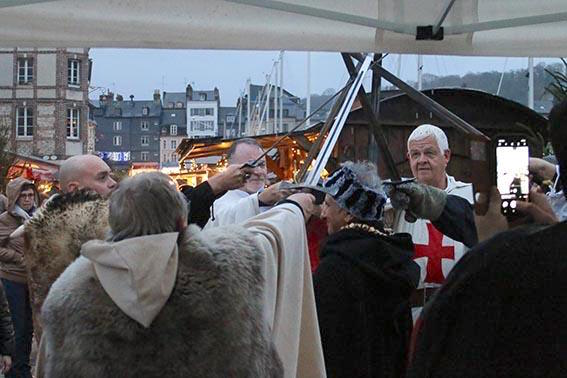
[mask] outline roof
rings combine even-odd
[[[208,49],[277,50],[298,51],[355,51],[485,56],[556,57],[567,57],[567,4],[566,0],[527,1],[507,0],[462,0],[458,1],[372,0],[341,1],[331,0],[282,0],[278,1],[226,0],[194,0],[188,7],[186,0],[150,0],[46,1],[4,1],[0,18],[3,45],[25,47],[78,47]],[[432,24],[441,21],[442,31],[433,36]],[[63,3],[65,11],[60,11]]]
[[[183,103],[184,108],[187,99],[186,96],[186,92],[165,92],[164,90],[163,95],[163,104],[164,108],[167,108],[167,106],[171,101],[175,104],[179,102]]]
[[[200,100],[201,94],[205,94],[206,98],[205,102],[206,101],[215,101],[215,95],[213,90],[193,90],[192,97],[191,99],[188,99],[188,101],[203,101],[201,100]]]
[[[236,115],[237,108],[235,107],[221,107],[223,106],[219,107],[219,119],[223,119],[228,115],[232,115],[236,116],[237,114]]]
[[[104,117],[119,117],[123,118],[138,117],[161,117],[162,109],[161,103],[157,103],[151,100],[126,100],[118,101],[114,100],[111,105],[107,105],[105,106],[101,105],[100,108],[104,108]],[[149,108],[149,113],[146,115],[142,114],[145,107]]]

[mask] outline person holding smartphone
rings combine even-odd
[[[408,373],[409,378],[434,377],[510,377],[515,376],[544,377],[567,377],[567,360],[564,355],[567,342],[567,297],[564,290],[567,285],[567,266],[565,252],[567,241],[567,220],[557,221],[543,194],[532,190],[529,202],[518,201],[518,212],[530,215],[531,223],[502,232],[476,246],[464,257],[450,274],[444,285],[422,315],[421,325],[416,332],[415,352]],[[553,148],[559,163],[559,183],[565,187],[567,181],[567,99],[553,108],[549,121]],[[493,220],[503,217],[500,211],[500,194],[493,189],[488,216],[493,228],[500,223]],[[567,199],[565,190],[562,195]]]

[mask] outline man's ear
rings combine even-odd
[[[72,181],[68,183],[66,189],[65,187],[67,193],[70,193],[80,189],[80,186],[78,181]]]
[[[447,164],[450,160],[451,156],[451,151],[452,150],[448,149],[444,151],[444,156],[446,160]]]

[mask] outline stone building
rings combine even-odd
[[[54,160],[61,160],[69,156],[86,153],[88,133],[87,129],[88,115],[88,88],[90,72],[90,63],[87,49],[79,48],[58,49],[52,48],[1,48],[0,53],[0,119],[10,125],[10,135],[12,148],[18,155]]]
[[[150,162],[159,163],[160,159],[159,153],[160,147],[159,143],[162,108],[160,92],[156,90],[153,96],[153,100],[134,100],[134,96],[130,96],[130,100],[125,100],[122,96],[109,93],[100,96],[99,101],[91,101],[94,121],[96,121],[96,151],[103,159],[107,159],[115,168],[128,168],[131,163],[142,162]]]

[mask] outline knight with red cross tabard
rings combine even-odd
[[[412,298],[414,322],[427,301],[441,285],[457,261],[468,251],[468,247],[476,243],[476,231],[474,222],[472,185],[458,181],[446,173],[446,168],[451,156],[447,138],[444,132],[436,126],[426,124],[418,127],[409,136],[407,146],[408,150],[407,155],[416,182],[407,183],[390,187],[390,200],[394,210],[392,220],[392,231],[410,233],[414,244],[414,261],[420,266],[421,272],[420,283]]]

